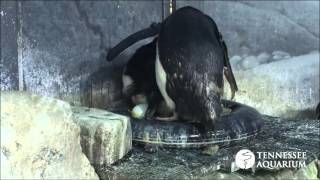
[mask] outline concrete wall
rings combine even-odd
[[[111,63],[105,61],[106,49],[111,47],[130,34],[155,22],[161,21],[166,14],[168,4],[166,0],[158,1],[17,1],[1,1],[1,64],[1,90],[15,90],[22,89],[44,95],[56,97],[66,100],[75,104],[81,104],[89,106],[102,107],[118,100],[120,96],[120,77],[121,67],[135,49],[141,42],[121,55],[118,59]],[[178,7],[189,5],[196,7],[208,14],[214,19],[225,38],[229,48],[230,56],[241,54],[257,54],[263,52],[271,53],[276,50],[286,51],[292,55],[304,54],[314,50],[319,50],[319,3],[315,1],[232,1],[180,1],[176,2]]]
[[[18,78],[19,80],[18,73],[18,46],[17,35],[18,31],[17,22],[17,4],[12,1],[1,1],[1,8],[0,12],[1,20],[1,61],[0,65],[1,71],[0,75],[1,85],[1,90],[11,90],[18,89],[18,83],[19,85]]]
[[[48,96],[58,97],[76,104],[82,103],[91,106],[102,105],[119,98],[120,92],[113,89],[120,89],[120,66],[132,52],[134,48],[128,51],[112,64],[105,61],[106,51],[128,35],[149,25],[153,22],[158,22],[162,20],[162,1],[151,2],[147,1],[65,1],[1,1],[1,38],[1,47],[2,51],[1,58],[1,90],[18,90],[20,81],[21,89]]]

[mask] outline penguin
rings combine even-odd
[[[140,104],[147,103],[147,97],[152,96],[155,90],[157,90],[156,86],[155,75],[155,64],[156,42],[155,38],[153,41],[137,49],[136,51],[128,61],[123,71],[122,78],[122,83],[123,85],[122,92],[125,96],[129,98],[134,105]]]
[[[147,119],[153,119],[155,115],[156,117],[155,119],[161,120],[163,116],[164,117],[170,116],[171,112],[167,107],[156,84],[155,67],[156,47],[157,37],[151,42],[138,48],[132,56],[128,61],[123,71],[122,76],[122,92],[124,96],[129,100],[128,104],[131,109],[136,105],[143,104],[149,105],[145,114]]]
[[[152,36],[156,36],[153,46],[155,55],[151,58],[154,63],[154,68],[155,84],[151,82],[153,88],[159,91],[161,96],[155,104],[161,104],[163,100],[165,105],[172,113],[172,117],[168,117],[167,120],[174,120],[178,118],[183,120],[201,123],[208,129],[213,129],[215,123],[222,111],[221,102],[221,98],[223,91],[223,75],[225,75],[230,85],[233,99],[234,93],[238,89],[230,64],[228,56],[227,47],[215,23],[211,17],[192,7],[183,7],[174,12],[161,23],[151,25],[150,27],[133,34],[121,42],[108,52],[107,60],[111,60],[129,46],[138,41]],[[141,64],[146,64],[142,60]]]

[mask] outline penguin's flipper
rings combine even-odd
[[[235,92],[238,91],[238,87],[232,70],[228,55],[228,51],[225,42],[221,39],[222,46],[224,53],[224,71],[223,71],[225,76],[227,80],[230,85],[231,91],[231,99],[233,99],[235,95]]]
[[[231,99],[233,99],[236,91],[238,90],[237,84],[234,76],[233,73],[229,60],[227,47],[220,32],[219,31],[217,25],[211,17],[207,15],[204,16],[211,22],[212,26],[212,31],[214,35],[219,41],[222,49],[224,53],[224,74],[227,80],[230,85],[232,96],[231,94]]]
[[[130,46],[138,41],[157,35],[159,33],[161,25],[161,23],[153,23],[151,26],[145,29],[139,31],[131,35],[130,36],[123,40],[114,47],[109,50],[106,59],[108,60],[106,61],[111,61],[123,51]]]

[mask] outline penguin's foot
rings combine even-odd
[[[154,119],[154,115],[156,111],[154,107],[150,107],[150,105],[146,111],[145,118],[145,119],[150,120]]]
[[[166,117],[155,117],[156,120],[163,121],[174,121],[178,120],[178,116],[176,112],[174,112],[172,116]]]

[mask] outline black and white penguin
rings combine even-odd
[[[161,121],[161,116],[168,116],[172,113],[166,106],[159,90],[157,86],[155,72],[156,45],[157,39],[156,37],[152,42],[142,46],[136,50],[136,51],[128,61],[123,71],[122,78],[122,82],[123,86],[122,91],[123,95],[128,99],[130,99],[129,106],[133,107],[135,105],[144,104],[148,104],[148,108],[146,113],[147,118],[152,118],[155,114]]]
[[[157,86],[155,76],[155,68],[156,46],[156,38],[153,41],[137,49],[136,51],[128,61],[123,71],[122,77],[122,81],[123,87],[122,91],[125,96],[130,98],[132,103],[135,105],[145,103],[147,103],[147,96],[151,96],[156,89],[157,91]]]
[[[155,46],[154,67],[154,72],[156,84],[151,83],[154,90],[154,86],[158,89],[167,107],[172,111],[173,117],[178,117],[180,119],[203,123],[207,128],[212,129],[216,119],[219,117],[222,110],[221,105],[220,98],[223,92],[223,74],[225,74],[233,93],[237,90],[237,86],[229,61],[226,46],[218,29],[215,23],[211,18],[195,8],[189,7],[185,7],[176,11],[159,24],[155,24],[148,28],[136,33],[119,43],[116,47],[109,51],[107,59],[111,60],[122,51],[129,46],[139,40],[152,36],[157,36],[154,42],[151,43],[150,48]],[[147,64],[141,60],[142,65]],[[170,117],[167,119],[176,119]]]

